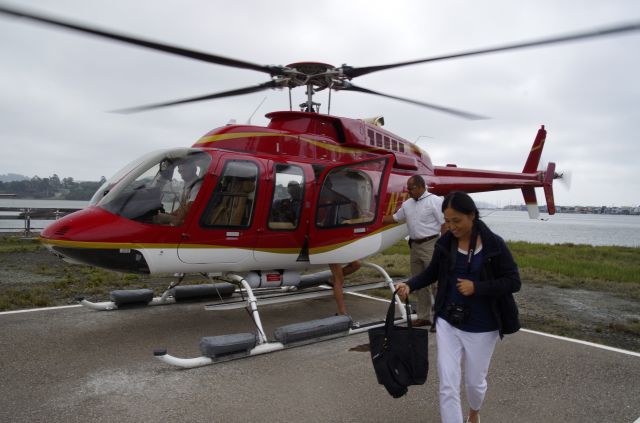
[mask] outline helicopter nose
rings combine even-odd
[[[142,253],[131,243],[131,239],[136,239],[136,233],[141,231],[132,223],[97,207],[91,207],[66,216],[54,222],[42,231],[40,237],[41,242],[54,253],[61,256],[67,261],[91,265],[122,272],[149,274],[149,267]]]

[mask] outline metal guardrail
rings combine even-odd
[[[12,227],[6,227],[0,226],[0,231],[8,231],[23,232],[25,236],[30,236],[35,231],[39,231],[43,229],[43,227],[34,227],[32,224],[32,220],[56,220],[66,215],[82,209],[83,208],[37,208],[15,207],[0,207],[0,212],[11,213],[13,214],[0,214],[0,222],[3,220],[23,220],[24,224],[23,229]]]

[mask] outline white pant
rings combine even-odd
[[[464,359],[465,384],[468,403],[471,409],[480,411],[487,388],[486,378],[492,355],[499,335],[498,331],[475,333],[466,332],[458,329],[449,324],[446,320],[438,318],[436,323],[437,357],[438,371],[440,383],[440,408],[442,423],[458,423],[463,422],[460,395],[460,387],[462,368],[462,359]]]

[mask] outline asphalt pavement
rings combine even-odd
[[[430,341],[430,372],[426,385],[411,387],[407,395],[399,399],[392,399],[376,381],[368,353],[351,349],[368,343],[366,333],[331,340],[254,357],[187,370],[174,368],[156,359],[152,353],[155,348],[165,348],[174,356],[186,358],[200,356],[198,341],[204,336],[255,331],[246,310],[205,311],[201,302],[105,312],[73,307],[21,313],[0,313],[0,422],[255,422],[439,422],[434,336]],[[640,355],[605,349],[522,331],[498,343],[488,378],[489,390],[481,413],[483,422],[635,422],[640,416]],[[268,335],[280,325],[330,316],[336,311],[332,298],[261,307],[260,314]],[[388,303],[349,294],[346,305],[354,319],[364,323],[383,317]]]

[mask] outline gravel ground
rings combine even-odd
[[[522,290],[515,295],[519,305],[523,327],[599,343],[614,347],[640,352],[640,301],[619,297],[607,292],[559,288],[555,286],[529,283],[524,279]],[[171,280],[171,276],[157,277],[143,276],[138,279],[129,279],[123,275],[106,272],[96,272],[89,267],[69,265],[43,249],[33,252],[0,253],[0,308],[31,308],[27,306],[7,306],[7,300],[19,293],[39,292],[46,300],[38,305],[47,306],[74,304],[76,296],[84,296],[95,301],[108,300],[108,292],[113,289],[121,289],[125,285],[135,287],[152,287],[159,295]],[[204,283],[201,276],[192,283]]]

